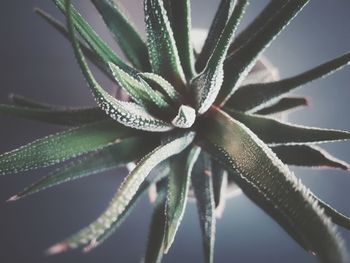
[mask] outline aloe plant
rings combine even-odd
[[[261,63],[260,55],[309,1],[305,0],[272,0],[247,28],[236,36],[237,27],[248,4],[247,0],[222,0],[217,11],[202,50],[198,53],[193,50],[191,35],[190,0],[144,0],[147,41],[142,38],[120,7],[111,0],[91,0],[129,61],[124,61],[104,42],[68,0],[51,0],[66,17],[66,25],[59,22],[40,9],[36,12],[71,42],[77,62],[99,107],[74,109],[48,105],[15,95],[10,105],[0,105],[1,114],[67,126],[67,130],[42,138],[0,156],[0,175],[12,174],[50,166],[65,162],[69,164],[46,176],[9,199],[13,201],[63,183],[132,163],[136,164],[127,175],[104,212],[92,223],[67,239],[51,247],[48,252],[52,254],[83,246],[88,251],[98,246],[114,233],[131,212],[142,195],[151,185],[156,186],[156,196],[144,262],[160,262],[163,254],[170,249],[184,214],[189,194],[192,191],[197,202],[199,218],[202,233],[205,262],[214,262],[215,212],[223,201],[228,182],[233,182],[254,202],[277,222],[300,246],[318,257],[321,262],[337,263],[348,262],[347,251],[334,225],[350,229],[350,219],[317,197],[289,170],[288,165],[312,167],[319,166],[349,170],[349,164],[335,158],[315,144],[350,139],[350,132],[307,127],[283,122],[273,116],[307,104],[307,99],[291,97],[287,94],[307,83],[336,71],[350,62],[349,52],[305,72],[282,80],[265,81],[266,69],[258,69],[257,64]],[[93,63],[128,95],[127,101],[112,95],[98,84],[86,60]],[[152,170],[156,170],[156,176],[149,176]]]

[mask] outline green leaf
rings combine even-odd
[[[219,94],[216,100],[216,105],[223,105],[237,89],[241,84],[242,81],[255,64],[259,56],[279,34],[302,9],[309,0],[300,0],[296,1],[292,0],[281,0],[279,1],[271,1],[266,8],[269,9],[269,19],[265,20],[265,23],[261,24],[256,24],[257,28],[256,33],[250,36],[250,37],[243,45],[228,56],[225,62],[224,69],[224,76],[225,76],[223,84]],[[273,5],[273,9],[269,7]]]
[[[206,122],[203,122],[200,136],[204,139],[200,144],[230,171],[232,177],[242,190],[263,209],[267,212],[300,244],[317,255],[322,262],[342,263],[347,262],[346,254],[342,241],[336,232],[334,226],[307,189],[288,169],[275,155],[264,142],[259,139],[245,126],[220,110],[213,109],[208,115]]]
[[[173,33],[181,63],[183,68],[184,73],[188,82],[191,80],[195,73],[194,64],[194,56],[191,35],[191,11],[190,0],[163,0],[165,9],[166,9]]]
[[[197,159],[200,152],[200,148],[193,148],[187,152],[183,153],[172,160],[170,164],[171,169],[169,174],[168,191],[166,206],[166,220],[164,234],[164,253],[168,252],[174,240],[177,231],[183,217],[187,202],[188,193],[190,182],[191,173],[195,162]]]
[[[345,170],[349,170],[349,164],[334,157],[324,150],[318,147],[305,145],[290,145],[286,146],[282,145],[280,146],[275,146],[271,148],[274,153],[279,157],[283,163],[290,165],[302,166],[313,167],[324,167],[337,168]]]
[[[113,51],[96,33],[79,13],[74,9],[76,8],[71,7],[72,13],[72,22],[80,34],[93,51],[100,57],[103,62],[107,65],[108,62],[111,62],[124,70],[130,68],[130,67],[123,62]],[[52,0],[64,15],[67,15],[65,4],[65,0]]]
[[[113,81],[115,81],[112,75],[109,70],[108,66],[104,61],[103,62],[99,56],[84,43],[80,41],[80,44],[83,52],[86,57],[110,79]],[[68,40],[69,40],[69,35],[68,31],[65,26],[51,16],[51,15],[40,9],[35,9],[35,12],[41,17],[49,24]]]
[[[168,131],[174,128],[172,125],[166,122],[156,118],[151,115],[142,107],[136,104],[129,102],[120,101],[110,95],[97,83],[88,66],[83,55],[75,35],[73,21],[73,16],[67,16],[68,28],[76,58],[94,96],[100,108],[105,111],[107,115],[128,127],[131,127],[136,129],[161,132],[162,131]]]
[[[56,124],[76,126],[89,123],[101,121],[107,117],[99,108],[90,108],[74,109],[70,108],[66,109],[49,109],[17,106],[0,104],[0,114],[5,115],[39,121]]]
[[[148,137],[144,137],[140,138],[136,137],[114,143],[98,151],[83,157],[58,170],[36,182],[11,198],[10,200],[13,201],[57,185],[91,175],[114,169],[120,166],[139,159],[154,148],[155,144],[154,140]]]
[[[251,110],[258,110],[272,100],[278,98],[284,94],[289,92],[319,78],[324,77],[331,74],[349,64],[350,60],[350,52],[345,54],[307,71],[298,75],[285,79],[272,82],[252,84],[243,86],[237,90],[231,98],[227,101],[226,105],[227,107],[236,106],[238,110],[246,111]]]
[[[334,223],[347,229],[350,230],[350,218],[339,212],[331,206],[315,196],[316,195],[310,194],[312,195],[314,199],[316,199],[319,205],[323,210],[324,208],[324,213],[332,219],[333,223]]]
[[[156,74],[152,73],[139,73],[140,76],[152,87],[156,90],[160,92],[173,103],[177,105],[181,100],[181,94],[177,92],[175,88],[166,80],[160,76]]]
[[[112,225],[120,217],[127,207],[139,188],[153,168],[163,161],[170,157],[178,154],[188,147],[193,141],[195,134],[194,132],[187,132],[185,133],[179,133],[170,138],[161,145],[145,156],[129,174],[124,180],[105,211],[93,222],[88,226],[77,233],[65,241],[56,245],[49,249],[52,253],[56,252],[60,252],[69,248],[74,248],[87,243],[94,244]]]
[[[192,81],[191,85],[195,93],[196,109],[199,114],[205,113],[214,102],[218,94],[222,84],[223,80],[223,65],[227,52],[229,45],[231,42],[240,20],[247,4],[247,0],[239,0],[225,27],[215,48],[212,54],[209,59],[207,64],[203,72]]]
[[[282,144],[297,144],[320,143],[334,141],[346,140],[350,139],[350,132],[329,129],[311,128],[298,125],[294,125],[281,122],[274,119],[255,115],[244,114],[236,111],[225,109],[228,114],[245,125],[257,135],[262,140],[267,144],[275,145]]]
[[[175,127],[184,128],[191,128],[194,123],[196,119],[196,114],[195,110],[191,107],[186,105],[181,105],[179,108],[178,113],[172,121],[172,123]]]
[[[127,17],[122,11],[120,7],[116,3],[111,0],[92,0],[92,2],[101,14],[104,21],[112,33],[115,39],[118,43],[121,48],[128,59],[135,67],[143,71],[150,71],[150,67],[148,55],[147,46],[136,29],[132,24]]]
[[[306,98],[300,97],[284,97],[286,98],[282,98],[275,103],[269,106],[264,107],[260,110],[259,110],[254,113],[261,115],[268,115],[272,114],[279,113],[291,110],[301,106],[307,106],[308,102]]]
[[[24,107],[40,109],[47,109],[54,108],[56,107],[45,103],[35,101],[29,98],[27,98],[17,94],[10,94],[9,97],[10,100],[14,105]]]
[[[147,247],[145,256],[144,263],[160,263],[162,259],[164,251],[164,233],[166,218],[165,213],[165,209],[167,197],[167,180],[163,180],[157,184],[157,195],[151,221],[147,244]]]
[[[93,242],[91,242],[88,246],[84,247],[84,252],[89,252],[99,246],[111,236],[122,224],[128,217],[135,208],[137,204],[146,191],[153,184],[162,184],[165,180],[164,176],[165,178],[166,172],[165,174],[163,169],[160,173],[155,173],[153,174],[157,175],[150,179],[146,179],[141,185],[134,196],[132,198],[130,202],[122,213],[115,222],[111,224],[110,228],[108,229],[99,237]],[[160,165],[159,165],[153,170],[158,170],[156,169],[162,166]]]
[[[212,178],[213,190],[215,205],[216,209],[219,206],[222,201],[222,199],[225,199],[225,194],[227,186],[227,173],[220,164],[215,161],[212,161]]]
[[[218,42],[218,40],[224,29],[234,9],[235,5],[237,1],[235,0],[221,0],[220,4],[216,12],[215,16],[204,44],[203,47],[196,60],[196,68],[197,72],[203,71]]]
[[[206,263],[210,263],[213,262],[214,256],[215,228],[216,221],[215,218],[215,205],[213,187],[213,177],[211,171],[211,162],[210,157],[207,153],[203,152],[199,156],[192,173],[192,186],[195,194],[202,235],[204,251],[204,258]]]
[[[33,142],[12,151],[0,155],[0,175],[14,173],[45,167],[59,163],[86,153],[95,151],[103,148],[117,140],[124,138],[128,136],[132,136],[136,132],[114,122],[108,121],[102,121],[104,122],[95,123],[64,131],[36,140]]]
[[[145,21],[146,25],[147,37],[148,51],[153,72],[167,79],[178,91],[184,91],[185,76],[181,64],[173,33],[164,5],[162,0],[144,0]]]
[[[125,70],[125,71],[120,68],[112,63],[109,63],[109,66],[117,82],[130,96],[137,104],[141,105],[151,110],[154,109],[160,109],[169,108],[170,105],[166,102],[164,96],[160,93],[152,89],[146,82],[142,80],[136,71],[132,69]]]

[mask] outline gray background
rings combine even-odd
[[[121,229],[101,247],[86,255],[76,251],[52,257],[43,256],[44,249],[74,232],[94,219],[104,208],[113,194],[124,171],[103,174],[67,184],[14,203],[5,203],[6,199],[50,170],[43,170],[0,178],[0,262],[8,263],[21,262],[33,263],[46,262],[138,262],[143,253],[151,208],[145,198]],[[33,6],[39,6],[61,18],[51,1],[35,0],[2,0],[0,14],[0,102],[7,102],[7,93],[16,93],[52,103],[74,106],[94,104],[72,55],[72,50],[67,42],[32,12]],[[349,11],[350,2],[346,0],[313,0],[297,19],[282,33],[265,54],[279,67],[281,76],[287,76],[302,71],[350,49]],[[217,262],[317,262],[303,251],[268,216],[243,196],[228,202],[223,218],[218,221],[215,257]],[[349,116],[349,68],[323,80],[314,82],[298,93],[312,97],[310,109],[291,114],[290,121],[312,126],[329,127],[350,130]],[[293,169],[314,192],[346,214],[350,214],[349,197],[350,178],[348,173],[341,171]],[[201,243],[195,205],[190,203],[172,249],[165,258],[164,262],[199,262],[202,258]],[[58,127],[0,116],[0,153],[61,129]],[[213,0],[193,0],[193,24],[197,27],[208,27],[218,2]],[[93,10],[89,1],[75,1],[86,16],[108,42],[112,42],[100,19]],[[143,21],[141,1],[124,1],[139,27],[143,31]],[[329,151],[348,161],[350,152],[349,142],[325,145]],[[263,7],[266,1],[252,0],[241,28]],[[350,232],[340,230],[350,249]],[[110,84],[102,79],[105,85]]]

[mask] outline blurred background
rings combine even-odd
[[[109,201],[126,171],[120,170],[93,176],[55,188],[13,203],[5,203],[7,199],[30,183],[47,174],[49,169],[0,178],[0,262],[9,263],[70,262],[139,262],[143,254],[151,208],[145,197],[119,231],[100,247],[88,254],[83,254],[78,250],[51,257],[44,256],[44,249],[75,232],[96,218]],[[12,0],[2,2],[0,12],[0,102],[6,104],[8,93],[16,93],[44,102],[67,106],[93,105],[93,101],[74,59],[70,44],[33,12],[33,7],[40,7],[58,17],[63,18],[50,1],[38,0]],[[350,50],[350,2],[346,0],[313,0],[264,53],[279,70],[281,77],[298,73]],[[229,201],[223,217],[218,221],[215,256],[216,262],[317,262],[305,252],[271,219],[242,195]],[[309,96],[311,105],[308,109],[291,114],[289,118],[291,122],[313,126],[350,130],[349,113],[349,68],[308,85],[297,93]],[[318,195],[344,213],[350,215],[349,194],[350,178],[348,173],[341,171],[296,169],[292,167],[298,176]],[[202,262],[202,252],[200,232],[194,203],[190,203],[172,249],[164,258],[164,262]],[[0,153],[5,152],[42,136],[61,130],[61,127],[0,116]],[[207,28],[220,0],[192,0],[193,27]],[[96,13],[89,1],[74,1],[85,16],[109,44],[117,50],[101,19]],[[122,1],[140,31],[144,32],[141,0]],[[326,149],[340,158],[350,161],[350,142],[327,144]],[[240,29],[244,28],[268,1],[262,0],[252,0]],[[350,232],[339,229],[350,250]],[[105,86],[111,85],[108,81],[100,78]]]

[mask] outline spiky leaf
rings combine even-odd
[[[49,175],[41,179],[25,189],[12,198],[12,200],[21,198],[43,190],[60,184],[98,173],[114,169],[122,165],[125,165],[130,162],[135,161],[141,158],[155,146],[155,142],[150,138],[138,138],[136,137],[117,142],[98,151],[83,157],[78,160],[71,163],[65,167],[56,171]]]
[[[281,122],[271,118],[263,117],[255,115],[250,115],[231,110],[226,110],[226,112],[236,119],[241,122],[245,125],[257,135],[263,141],[268,144],[295,144],[318,143],[333,141],[346,140],[350,139],[350,133],[343,131],[328,129],[313,128],[296,125],[289,124]]]
[[[62,248],[66,249],[71,248],[75,248],[86,243],[91,242],[92,244],[109,229],[114,222],[116,222],[128,205],[139,188],[153,168],[155,167],[164,160],[183,151],[193,140],[195,134],[191,132],[175,134],[174,137],[170,138],[162,145],[158,147],[144,157],[124,180],[120,187],[111,201],[104,213],[88,226],[62,243],[58,244],[51,248],[51,251],[54,251],[58,248]]]
[[[214,213],[215,209],[215,205],[213,187],[213,179],[211,171],[211,162],[210,157],[206,152],[202,152],[199,157],[194,167],[192,175],[192,186],[195,194],[202,236],[204,252],[204,258],[206,263],[210,263],[213,262],[214,256],[215,224],[216,222]]]
[[[223,105],[237,89],[240,86],[241,82],[252,68],[256,62],[259,56],[269,45],[275,38],[303,8],[309,0],[297,0],[299,1],[284,0],[276,1],[274,0],[269,3],[266,9],[269,9],[270,18],[260,25],[255,34],[251,35],[245,43],[237,50],[236,50],[227,57],[224,67],[225,76],[222,88],[216,100],[216,105]]]
[[[290,165],[302,166],[313,167],[324,167],[339,168],[345,170],[349,170],[349,164],[334,157],[324,150],[318,147],[305,145],[290,145],[286,146],[282,145],[280,146],[275,146],[271,148],[274,153],[280,158],[283,163]]]
[[[225,27],[228,21],[236,3],[236,0],[221,0],[220,4],[216,13],[203,47],[196,60],[196,71],[201,72],[205,67],[217,44],[217,42]]]
[[[314,68],[292,77],[272,82],[252,84],[240,87],[227,102],[226,107],[237,106],[238,110],[246,111],[251,110],[257,110],[268,103],[284,94],[302,86],[314,80],[331,74],[345,66],[350,62],[350,52],[340,56]]]
[[[87,125],[61,132],[42,138],[12,151],[0,155],[0,174],[7,174],[45,167],[56,164],[83,154],[101,149],[118,139],[135,134],[135,131],[122,126],[114,122],[108,121],[101,122]]]
[[[224,200],[225,198],[225,193],[227,185],[225,185],[225,177],[227,177],[227,173],[220,164],[214,161],[212,163],[213,190],[215,205],[215,207],[218,207],[223,198]]]
[[[199,114],[205,113],[214,102],[218,94],[222,84],[223,80],[223,65],[227,52],[229,45],[231,42],[245,8],[247,4],[247,0],[238,0],[238,2],[226,25],[214,50],[207,63],[205,68],[202,73],[193,80],[191,84],[195,95],[196,109]]]
[[[341,263],[346,262],[346,255],[342,246],[342,242],[337,235],[333,225],[330,220],[322,211],[317,202],[306,188],[288,169],[263,142],[259,139],[245,126],[228,115],[219,110],[212,110],[208,117],[211,121],[209,126],[203,123],[203,131],[201,134],[205,140],[202,143],[206,150],[215,156],[231,173],[235,181],[242,189],[250,197],[284,227],[288,233],[292,235],[300,244],[309,250],[314,252],[320,258],[322,262],[333,262]]]
[[[150,71],[150,67],[147,48],[146,44],[135,28],[121,9],[116,3],[111,0],[91,0],[100,13],[102,15],[103,19],[126,56],[132,63],[135,67],[141,70],[146,71]]]
[[[148,51],[153,72],[158,74],[165,78],[179,90],[184,90],[185,76],[181,64],[173,33],[164,5],[162,0],[144,0],[145,19],[147,35]]]
[[[275,103],[269,106],[265,107],[264,107],[260,110],[259,110],[254,113],[261,115],[267,115],[284,112],[290,110],[297,108],[297,107],[306,106],[308,105],[308,102],[306,98],[298,97],[284,97],[286,98],[282,98]]]
[[[168,190],[166,206],[166,221],[164,233],[164,252],[167,253],[171,246],[174,240],[177,231],[183,217],[184,212],[186,207],[191,174],[193,166],[199,155],[200,149],[196,148],[192,148],[189,152],[182,153],[182,154],[172,160],[171,164],[171,170],[169,176]]]

